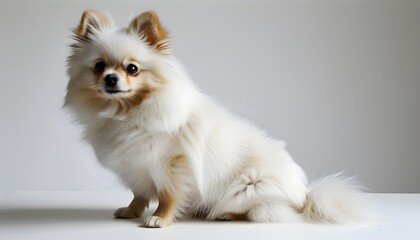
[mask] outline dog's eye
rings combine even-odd
[[[105,70],[106,64],[103,62],[98,62],[96,63],[94,69],[95,67],[95,72],[97,73],[101,73]]]
[[[138,71],[138,70],[137,66],[133,64],[129,64],[126,68],[126,71],[130,74],[132,75],[137,73]]]

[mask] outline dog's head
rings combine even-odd
[[[81,107],[107,117],[113,117],[125,114],[139,106],[154,92],[164,87],[165,83],[164,77],[161,76],[158,62],[169,55],[167,32],[161,25],[157,15],[153,12],[146,12],[133,19],[127,28],[115,28],[112,18],[95,11],[85,11],[78,26],[74,31],[75,43],[71,45],[72,52],[68,60],[68,74],[70,78],[67,89],[66,104],[72,105],[77,108]]]

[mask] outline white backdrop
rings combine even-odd
[[[131,17],[150,9],[157,11],[164,25],[169,28],[173,41],[173,52],[184,64],[193,78],[203,90],[227,107],[249,118],[275,136],[286,140],[291,154],[306,171],[311,180],[325,174],[345,170],[350,174],[358,174],[361,181],[374,192],[420,192],[420,1],[395,0],[389,1],[336,0],[290,1],[122,1],[94,2],[70,1],[26,1],[0,2],[0,67],[1,79],[0,110],[0,198],[13,190],[101,190],[121,188],[115,178],[96,163],[91,149],[79,140],[79,129],[69,120],[66,112],[60,109],[66,86],[65,61],[69,51],[71,28],[76,26],[84,9],[108,11],[119,25],[126,25]]]

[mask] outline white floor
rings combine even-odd
[[[372,202],[375,218],[369,222],[362,224],[345,225],[294,223],[261,224],[244,222],[209,222],[192,220],[179,222],[169,227],[161,229],[150,229],[139,227],[143,219],[129,220],[113,219],[112,214],[116,208],[127,205],[132,198],[129,192],[88,192],[70,191],[64,192],[20,191],[13,193],[0,201],[0,240],[28,239],[32,240],[65,239],[79,240],[84,239],[94,240],[119,239],[123,240],[128,239],[168,239],[173,240],[180,239],[184,240],[193,239],[201,240],[212,239],[239,239],[243,240],[252,239],[374,239],[420,239],[418,234],[420,226],[420,194],[366,194],[365,197]],[[148,210],[145,214],[151,214],[152,210]]]

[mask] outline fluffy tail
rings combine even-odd
[[[360,222],[365,218],[366,213],[362,207],[361,200],[361,188],[352,177],[345,177],[340,173],[328,176],[311,184],[309,187],[309,191],[303,211],[304,216],[309,220],[314,220],[322,222],[348,223],[349,222]]]

